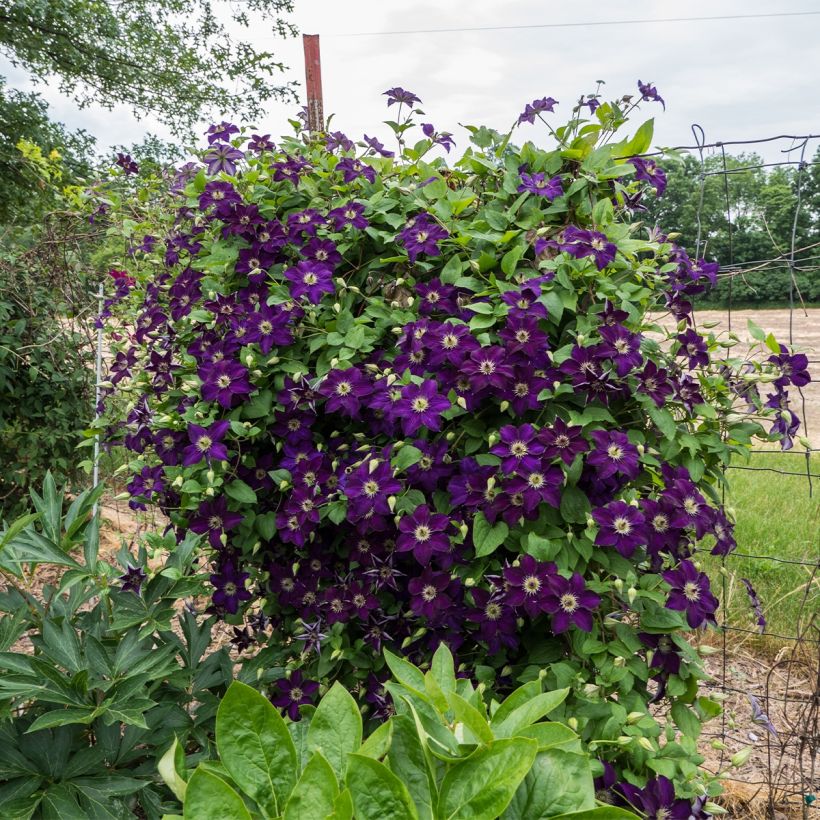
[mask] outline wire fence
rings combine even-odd
[[[756,766],[735,775],[751,804],[753,797],[765,803],[768,818],[820,816],[820,772],[817,765],[820,746],[820,595],[820,507],[814,507],[817,525],[805,559],[752,553],[740,549],[721,558],[721,594],[720,653],[711,687],[721,694],[725,704],[719,731],[704,734],[704,740],[716,741],[720,752],[717,770],[724,771],[731,751],[752,741],[758,753]],[[788,322],[787,329],[789,350],[806,342],[797,337],[795,319],[798,309],[807,314],[795,273],[820,275],[820,242],[797,248],[797,228],[806,203],[803,195],[808,168],[818,163],[805,161],[810,147],[820,144],[820,134],[782,135],[756,140],[707,142],[702,127],[692,125],[696,145],[680,147],[697,153],[700,165],[697,217],[696,257],[700,257],[705,245],[703,217],[704,194],[707,177],[721,178],[728,237],[728,259],[721,259],[721,277],[728,280],[728,303],[724,313],[727,329],[732,331],[735,314],[733,281],[769,275],[775,270],[788,271]],[[733,226],[734,208],[732,184],[735,174],[773,167],[794,167],[795,204],[789,248],[776,250],[771,258],[739,263],[734,260]],[[739,577],[737,567],[742,560],[763,567],[802,567],[807,574],[793,631],[786,633],[752,629],[733,622],[727,603],[730,585]],[[775,450],[770,447],[755,450],[750,464],[727,464],[726,471],[740,470],[772,473],[779,477],[804,476],[809,499],[814,497],[814,481],[820,478],[814,453],[820,452],[820,446],[797,450]],[[779,142],[783,145],[784,161],[728,167],[727,147],[751,147]],[[781,644],[775,655],[744,652],[742,646],[753,636],[765,635]],[[805,437],[809,437],[809,404],[804,388],[798,388]],[[761,732],[747,732],[748,717],[738,725],[737,714],[746,712]],[[708,170],[706,160],[709,155],[720,157],[718,170]],[[818,351],[808,351],[810,364],[819,365]],[[761,454],[767,458],[765,466],[753,462]],[[820,394],[813,401],[820,403]]]

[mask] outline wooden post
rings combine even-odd
[[[324,130],[324,124],[319,35],[311,35],[303,34],[303,40],[305,63],[307,101],[308,129],[313,133]]]

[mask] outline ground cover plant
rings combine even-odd
[[[555,714],[607,763],[605,788],[653,788],[660,776],[674,781],[677,799],[691,803],[707,789],[698,776],[697,736],[720,707],[697,693],[703,671],[685,633],[714,623],[717,603],[694,550],[697,544],[719,555],[735,548],[731,521],[721,505],[722,468],[761,435],[791,447],[799,422],[789,406],[789,388],[807,384],[806,358],[761,332],[750,354],[733,355],[734,340],[717,338],[691,318],[691,301],[716,281],[717,264],[693,259],[660,229],[641,224],[642,201],[664,193],[665,174],[650,156],[652,120],[623,135],[639,102],[662,103],[655,87],[640,82],[637,95],[605,103],[593,94],[574,107],[568,124],[552,126],[556,101],[547,97],[526,106],[510,134],[472,127],[472,146],[448,164],[453,136],[424,121],[417,96],[399,87],[386,91],[396,152],[369,135],[357,144],[339,132],[285,137],[277,143],[224,122],[211,128],[201,163],[185,166],[173,180],[147,180],[136,197],[120,197],[115,185],[97,194],[130,248],[116,272],[106,312],[114,353],[104,423],[108,445],[127,448],[132,505],[158,504],[181,539],[190,530],[205,537],[211,549],[212,612],[244,629],[247,617],[272,619],[274,630],[260,644],[284,674],[268,689],[274,704],[294,716],[333,680],[345,685],[378,721],[395,709],[385,690],[385,646],[425,668],[442,642],[455,654],[459,672],[500,691],[540,679],[548,690],[571,690]],[[555,146],[516,145],[536,123],[545,124]],[[653,319],[666,311],[678,321],[670,331]],[[661,702],[666,719],[650,717],[650,705]]]

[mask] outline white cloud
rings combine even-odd
[[[593,90],[596,79],[606,79],[605,94],[634,93],[636,80],[653,81],[667,102],[667,112],[648,104],[643,113],[656,116],[656,142],[667,145],[691,143],[690,123],[701,123],[709,140],[748,139],[780,133],[820,133],[815,81],[820,72],[820,50],[815,48],[820,17],[802,17],[644,24],[362,37],[340,36],[352,32],[591,21],[748,14],[812,10],[795,3],[786,8],[759,0],[725,0],[720,3],[692,0],[684,8],[670,0],[596,3],[585,0],[571,4],[530,0],[445,0],[395,4],[365,0],[343,4],[333,0],[297,0],[293,20],[303,32],[322,34],[322,63],[326,114],[336,112],[334,126],[356,137],[365,132],[387,138],[383,89],[400,84],[421,96],[430,120],[465,140],[456,123],[484,123],[505,129],[529,100],[549,94],[560,100],[564,112],[581,93]],[[97,134],[101,145],[130,142],[149,130],[163,134],[165,130],[150,118],[137,123],[126,110],[77,109],[52,86],[44,90],[57,118]],[[301,38],[284,42],[255,28],[254,42],[273,51],[291,68],[290,77],[303,79]],[[275,103],[261,127],[275,135],[288,130],[293,108]],[[25,86],[25,77],[13,71],[10,83]],[[6,64],[0,63],[0,72],[9,75]]]

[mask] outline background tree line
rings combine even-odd
[[[663,196],[648,204],[647,222],[658,225],[667,232],[676,231],[682,234],[678,242],[694,253],[698,236],[698,211],[700,206],[700,255],[719,262],[724,270],[736,265],[749,272],[731,277],[731,297],[733,305],[770,306],[787,304],[790,274],[786,260],[790,253],[795,212],[798,216],[795,235],[795,302],[799,300],[798,292],[807,304],[820,302],[820,152],[820,147],[801,172],[800,199],[798,211],[798,168],[793,165],[765,167],[766,161],[754,152],[726,156],[726,174],[723,173],[723,158],[719,153],[706,158],[702,205],[701,200],[701,167],[696,155],[684,155],[679,163],[662,162],[668,176],[668,186]],[[724,306],[729,302],[730,278],[722,275],[717,286],[701,303]],[[784,260],[753,270],[760,262],[779,258]]]

